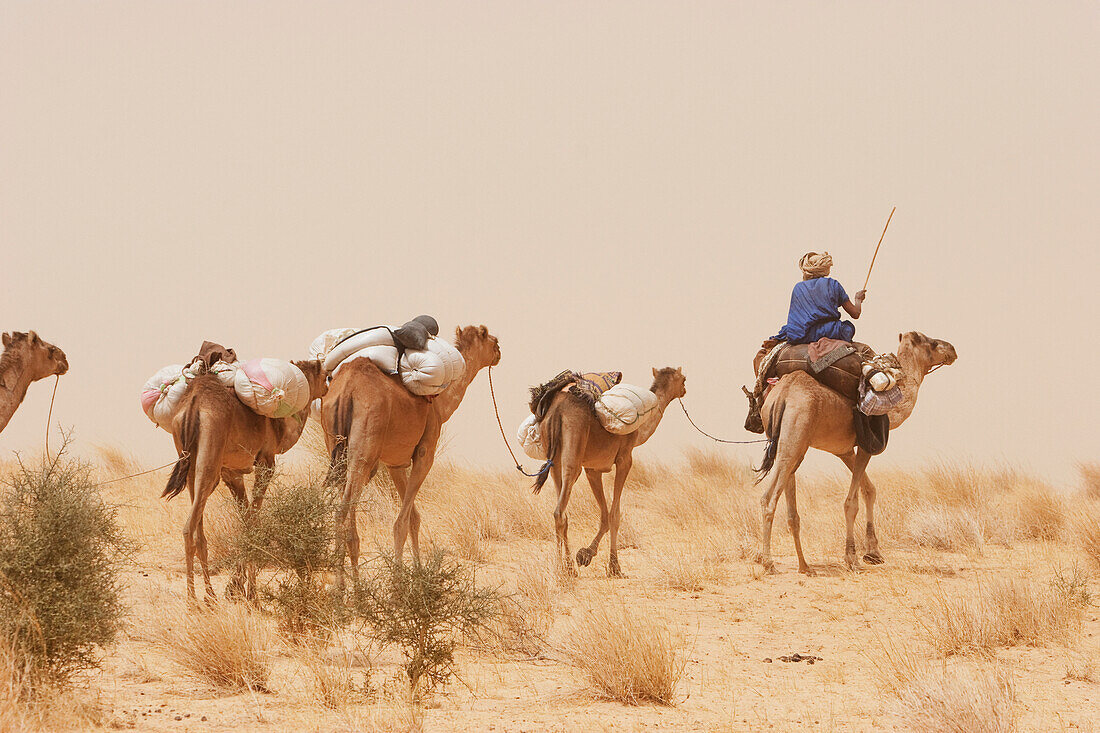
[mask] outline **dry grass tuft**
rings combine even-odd
[[[575,612],[563,651],[570,662],[585,673],[599,695],[607,699],[632,705],[651,703],[669,706],[674,705],[675,692],[686,662],[667,623],[650,613],[634,611],[621,598],[613,597]]]
[[[1024,490],[1019,499],[1018,512],[1018,531],[1022,537],[1029,540],[1056,541],[1061,538],[1066,516],[1065,500],[1048,487],[1036,486]]]
[[[1100,502],[1093,502],[1080,508],[1073,525],[1073,530],[1079,545],[1093,565],[1100,569]]]
[[[672,590],[688,592],[697,592],[713,585],[720,585],[728,580],[729,575],[726,559],[715,542],[705,542],[684,547],[675,547],[652,557],[652,561],[660,574],[662,585]]]
[[[346,650],[336,659],[330,659],[323,649],[304,647],[297,647],[297,658],[310,673],[311,691],[314,700],[324,707],[333,710],[344,710],[350,705],[368,702],[374,691],[371,686],[369,669],[358,675],[353,669]]]
[[[267,693],[272,667],[273,633],[259,617],[235,606],[219,607],[207,610],[180,611],[160,617],[151,640],[188,674],[216,687],[236,691],[249,690]]]
[[[1010,673],[1004,667],[998,666],[992,669],[923,670],[909,680],[909,684],[898,694],[899,713],[910,729],[930,733],[1009,733],[1016,730],[1017,722],[1015,686]]]
[[[962,551],[973,549],[980,553],[984,550],[984,537],[981,525],[969,510],[942,506],[929,506],[912,510],[906,520],[906,529],[909,540],[919,547],[945,551]]]
[[[1078,469],[1081,476],[1082,485],[1087,496],[1093,499],[1100,499],[1100,463],[1091,462],[1078,464]]]
[[[523,562],[505,587],[510,592],[501,599],[502,612],[489,627],[490,645],[504,652],[534,657],[541,655],[547,644],[547,638],[555,616],[555,600],[563,588],[564,573],[559,572],[557,560],[551,556],[530,558]]]
[[[1059,574],[1050,584],[1044,586],[1024,580],[1001,578],[979,588],[977,593],[954,596],[946,595],[942,586],[937,585],[932,597],[934,604],[922,621],[922,630],[925,638],[936,652],[944,656],[968,653],[988,653],[996,648],[1023,645],[1067,644],[1080,633],[1084,609],[1090,599],[1076,573],[1069,581]]]

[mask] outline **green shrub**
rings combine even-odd
[[[259,592],[262,599],[279,618],[281,630],[295,637],[319,635],[326,636],[335,622],[334,608],[323,589],[323,573],[335,567],[335,495],[318,481],[303,480],[294,482],[276,482],[266,494],[265,502],[258,511],[244,510],[241,514],[232,554],[235,561],[275,570],[274,576]]]
[[[21,464],[0,489],[0,635],[11,644],[20,666],[31,676],[63,684],[76,672],[98,667],[99,659],[96,649],[113,642],[121,626],[122,611],[118,580],[119,556],[128,550],[116,521],[115,511],[103,503],[93,484],[89,467],[64,458],[64,448],[56,459],[36,470]]]
[[[496,591],[477,587],[473,577],[464,567],[438,550],[433,550],[426,561],[397,562],[391,557],[381,556],[375,573],[356,588],[353,604],[355,613],[368,623],[379,640],[399,647],[406,660],[405,669],[414,690],[422,683],[429,690],[445,683],[454,673],[454,652],[461,637],[486,628],[500,613],[500,596]]]

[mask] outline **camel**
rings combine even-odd
[[[394,525],[394,551],[396,560],[401,563],[406,539],[410,540],[414,554],[419,559],[420,515],[415,505],[416,495],[433,464],[442,426],[456,411],[467,389],[481,369],[499,364],[501,356],[498,340],[482,325],[456,328],[455,346],[465,360],[465,373],[438,396],[428,398],[414,395],[405,388],[398,376],[384,374],[370,359],[359,358],[343,363],[331,381],[328,394],[322,402],[322,423],[331,460],[328,483],[344,485],[342,500],[336,514],[337,526],[341,528],[340,553],[347,547],[354,584],[358,582],[359,539],[356,523],[356,505],[362,491],[381,464],[388,468],[401,503]],[[342,557],[336,577],[337,589],[345,585]]]
[[[31,383],[52,376],[63,376],[69,368],[66,356],[61,349],[41,339],[33,330],[28,333],[19,332],[3,333],[2,340],[4,350],[0,360],[0,433],[4,429],[23,400]]]
[[[247,406],[215,376],[207,373],[195,377],[183,398],[172,423],[172,432],[179,458],[161,496],[170,500],[187,487],[192,500],[192,507],[183,531],[187,571],[187,591],[190,599],[195,600],[193,569],[195,555],[199,557],[208,603],[216,598],[210,579],[203,515],[205,505],[222,477],[237,501],[252,512],[259,510],[274,470],[275,456],[285,453],[296,444],[309,417],[310,407],[286,418],[270,418],[259,415]],[[327,389],[324,371],[318,360],[291,362],[304,373],[309,385],[311,400],[323,397]],[[256,471],[252,502],[248,505],[243,476],[255,467]],[[243,584],[243,568],[239,568],[227,590],[231,594]],[[254,583],[249,582],[248,597],[254,597]]]
[[[793,372],[782,377],[765,398],[762,414],[769,443],[760,471],[760,481],[771,474],[761,499],[763,517],[760,562],[768,573],[776,572],[769,545],[772,525],[780,494],[786,495],[789,528],[793,538],[801,574],[814,574],[805,560],[800,540],[796,495],[795,474],[810,447],[837,455],[853,474],[844,507],[847,529],[845,558],[847,566],[854,571],[859,567],[855,548],[854,525],[858,510],[857,489],[861,488],[866,509],[866,530],[867,552],[862,559],[871,564],[884,563],[874,528],[875,487],[865,473],[871,455],[857,448],[853,415],[854,403],[818,382],[806,372]],[[898,381],[906,399],[888,414],[891,432],[899,426],[912,414],[924,377],[939,366],[952,364],[957,358],[956,349],[948,342],[930,338],[916,331],[899,335],[897,354],[904,376]]]
[[[654,434],[668,405],[686,394],[686,380],[680,368],[653,368],[654,381],[649,389],[658,397],[658,407],[649,413],[636,431],[626,435],[612,434],[601,425],[591,404],[570,390],[563,390],[555,396],[540,423],[541,432],[545,438],[550,471],[543,470],[536,481],[534,491],[538,494],[550,473],[558,490],[558,499],[554,514],[557,542],[563,568],[570,575],[578,575],[569,549],[567,508],[573,486],[583,469],[601,513],[599,530],[589,546],[579,549],[576,556],[577,565],[588,566],[596,555],[601,538],[610,530],[610,553],[607,573],[612,577],[622,577],[618,556],[618,534],[621,518],[620,500],[626,479],[631,469],[633,449],[644,443]],[[615,467],[612,502],[609,511],[604,492],[602,475],[611,471]]]

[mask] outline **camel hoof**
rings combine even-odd
[[[800,573],[810,577],[813,577],[817,575],[817,572],[808,566],[798,568]]]
[[[583,567],[589,566],[595,554],[595,553],[586,547],[578,550],[576,556],[576,560],[577,564]]]
[[[885,560],[880,554],[876,553],[868,553],[863,556],[863,560],[869,564],[874,565],[879,565],[884,564]]]
[[[568,564],[563,564],[561,570],[563,576],[573,578],[578,578],[578,573],[577,568],[570,563]]]
[[[765,574],[770,575],[777,575],[778,573],[777,567],[775,563],[771,561],[766,562],[762,562],[763,567]]]
[[[625,576],[622,572],[620,567],[618,563],[609,564],[607,571],[608,577],[615,578],[624,578]]]

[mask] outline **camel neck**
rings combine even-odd
[[[898,358],[901,364],[904,376],[899,385],[905,397],[904,401],[894,410],[889,412],[890,429],[894,429],[904,423],[913,412],[923,380],[928,371],[929,364],[911,351],[899,351]]]
[[[638,430],[638,439],[636,445],[641,445],[648,441],[655,432],[661,421],[666,408],[670,404],[672,399],[671,395],[664,392],[657,393],[658,401],[658,407],[652,411],[651,415],[647,416]]]
[[[467,389],[482,367],[473,363],[463,354],[465,362],[465,368],[462,376],[454,382],[445,390],[433,399],[432,403],[439,415],[442,422],[446,422],[459,407]]]
[[[12,356],[7,359],[0,360],[0,430],[4,429],[23,400],[33,379],[29,377],[22,361],[18,357]]]

